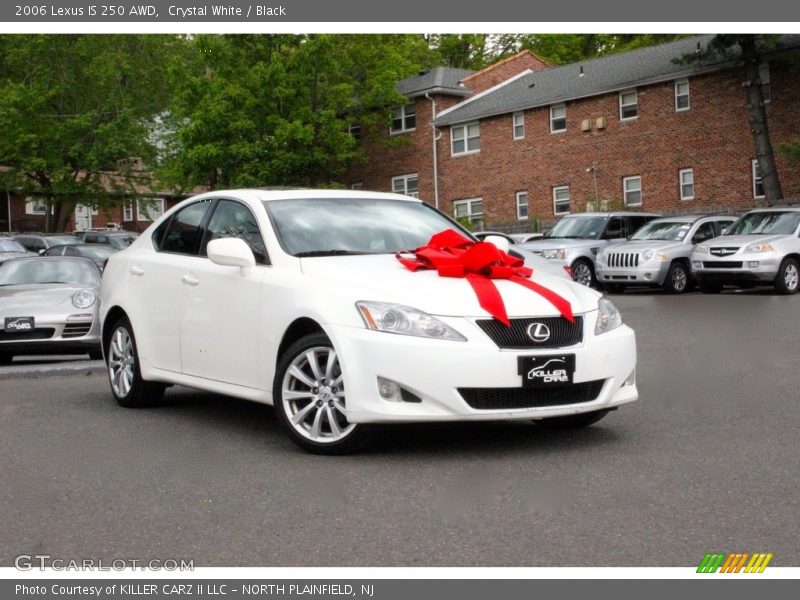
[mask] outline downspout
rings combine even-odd
[[[427,92],[425,96],[431,103],[431,122],[432,138],[433,172],[434,196],[434,204],[437,209],[439,209],[439,196],[438,173],[438,156],[437,143],[441,136],[440,132],[438,132],[434,124],[434,121],[436,117],[436,102]]]

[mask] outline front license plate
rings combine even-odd
[[[32,331],[34,328],[34,317],[5,317],[4,327],[7,332],[21,332]]]
[[[572,384],[575,367],[575,354],[561,354],[559,355],[531,356],[519,357],[518,370],[522,378],[523,387],[553,387]]]

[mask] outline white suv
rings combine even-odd
[[[800,282],[800,207],[756,209],[748,212],[727,229],[725,234],[695,246],[692,256],[692,268],[701,290],[706,293],[718,293],[724,285],[735,285],[743,287],[751,287],[755,285],[774,285],[778,293],[791,294],[797,293]]]

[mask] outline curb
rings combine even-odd
[[[57,363],[45,365],[39,365],[11,366],[0,368],[0,380],[17,379],[36,379],[50,377],[77,376],[87,376],[106,373],[106,367],[103,361],[98,360],[96,361],[87,361],[80,364],[68,363]]]

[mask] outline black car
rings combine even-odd
[[[120,250],[109,244],[95,244],[83,243],[81,244],[71,244],[67,245],[53,246],[43,253],[46,256],[72,256],[88,258],[94,261],[98,268],[102,271],[109,256]]]
[[[29,251],[38,254],[42,253],[53,246],[77,244],[82,242],[70,234],[53,234],[31,233],[13,235],[13,239],[23,246]]]

